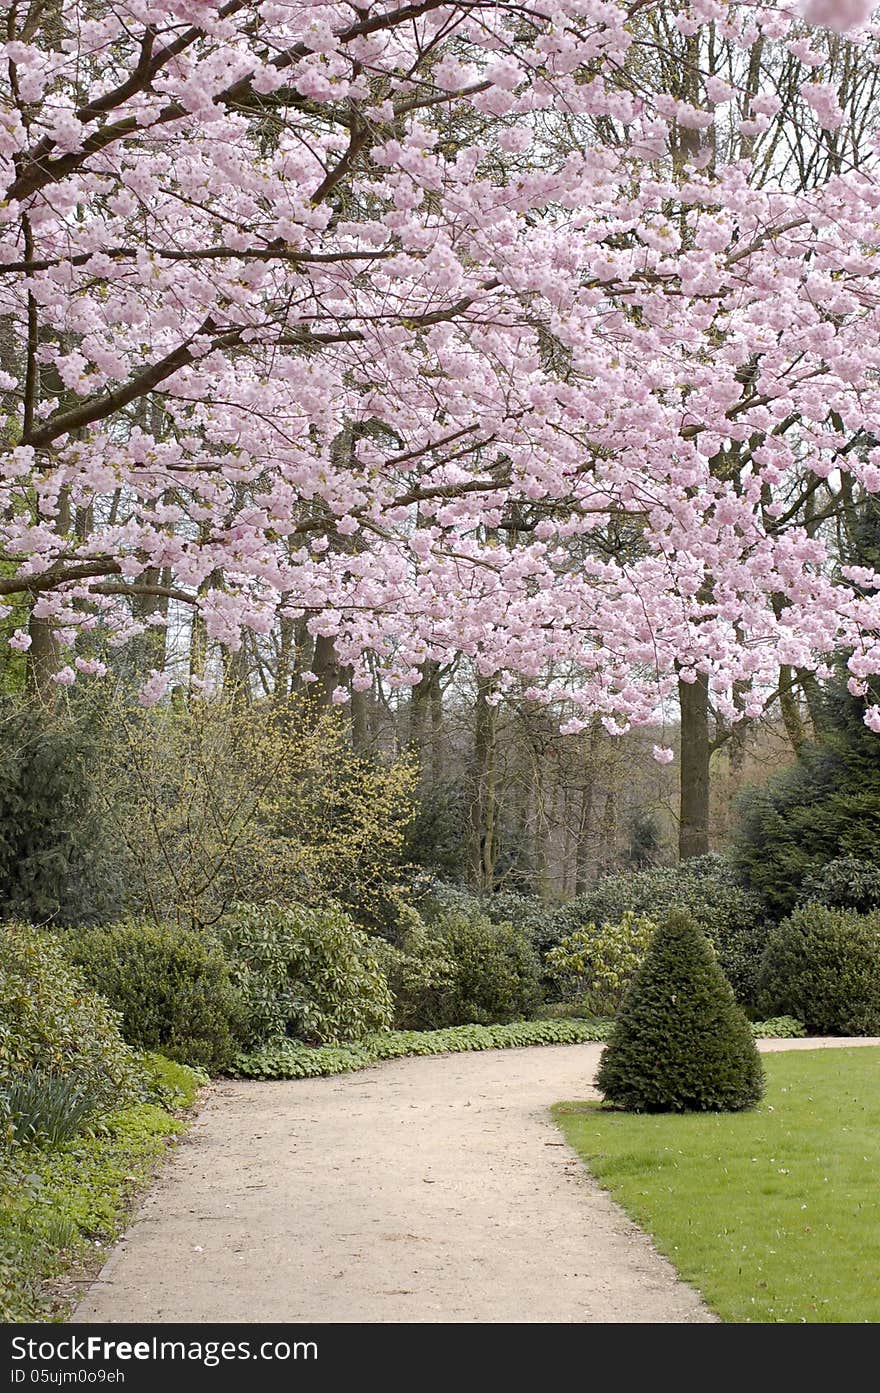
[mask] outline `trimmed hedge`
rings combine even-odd
[[[771,931],[761,966],[760,1003],[763,1010],[794,1015],[803,1020],[809,1033],[850,1036],[880,1034],[880,914],[867,915],[811,904],[796,910]]]
[[[77,929],[61,937],[68,954],[92,987],[103,995],[122,1016],[122,1030],[127,1041],[140,1050],[157,1051],[179,1062],[218,1073],[227,1066],[241,1041],[244,1018],[243,1006],[221,947],[193,930],[135,921],[103,927]]]
[[[763,1093],[763,1070],[751,1028],[735,999],[706,935],[688,913],[673,910],[659,926],[623,1004],[600,1063],[596,1083],[607,1101],[633,1112],[739,1111],[755,1105]]]

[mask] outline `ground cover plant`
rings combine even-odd
[[[92,1269],[103,1260],[104,1249],[125,1229],[133,1199],[149,1181],[168,1146],[186,1127],[179,1111],[191,1106],[205,1075],[152,1054],[139,1060],[144,1076],[140,1099],[104,1116],[99,1121],[52,1145],[45,1135],[0,1151],[0,1321],[16,1322],[64,1319],[69,1305],[64,1285],[69,1272]]]
[[[732,1114],[634,1115],[590,1103],[563,1103],[554,1111],[562,1129],[589,1169],[724,1320],[750,1322],[875,1322],[880,1320],[876,1280],[880,1262],[880,1193],[875,1182],[880,1155],[880,1048],[860,1048],[789,1052],[766,1057],[767,1094],[755,1110]]]
[[[280,1037],[254,1052],[238,1054],[230,1071],[234,1075],[253,1078],[296,1078],[329,1075],[368,1067],[385,1060],[407,1056],[425,1056],[479,1050],[522,1047],[538,1045],[574,1044],[605,1041],[611,1033],[613,1022],[607,1019],[545,1018],[488,1026],[474,1024],[430,1031],[420,1030],[390,1031],[375,1035],[358,1044],[312,1048],[294,1039]],[[787,1016],[751,1024],[756,1038],[794,1038],[805,1034],[801,1022]]]

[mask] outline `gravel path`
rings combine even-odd
[[[601,1046],[574,1045],[403,1059],[353,1074],[293,1082],[223,1082],[211,1089],[198,1120],[73,1316],[76,1322],[705,1322],[715,1319],[643,1235],[592,1181],[551,1122],[547,1110],[555,1101],[595,1096],[591,1086]],[[761,1048],[806,1048],[880,1041],[765,1041]]]

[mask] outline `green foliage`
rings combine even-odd
[[[245,1023],[243,1006],[221,947],[203,934],[175,927],[133,921],[109,926],[78,929],[62,936],[66,951],[91,986],[102,994],[121,1015],[125,1040],[142,1050],[155,1050],[181,1062],[216,1072],[222,1071],[233,1054]]]
[[[0,1127],[8,1127],[13,1143],[20,1146],[30,1143],[45,1148],[57,1146],[69,1140],[85,1127],[87,1123],[101,1111],[102,1095],[99,1085],[94,1081],[84,1080],[70,1074],[58,1074],[36,1070],[11,1079],[0,1089]]]
[[[880,908],[880,865],[853,857],[842,857],[834,860],[817,870],[806,875],[801,885],[799,903],[815,902],[830,908],[845,908],[864,913]]]
[[[517,891],[501,888],[492,894],[484,896],[478,901],[480,909],[494,922],[508,922],[524,934],[539,955],[543,955],[557,940],[554,919],[555,909],[537,896],[524,894]]]
[[[69,924],[93,922],[119,911],[123,889],[121,864],[99,795],[97,769],[104,755],[97,722],[88,710],[77,711],[62,703],[50,711],[40,703],[6,698],[0,705],[0,918]]]
[[[429,1056],[468,1051],[556,1044],[576,1044],[606,1039],[610,1023],[569,1020],[531,1020],[493,1026],[469,1025],[433,1031],[399,1031],[373,1036],[356,1046],[311,1048],[291,1040],[275,1040],[256,1052],[238,1055],[231,1073],[246,1078],[298,1078],[323,1076],[365,1068],[384,1060],[408,1056]]]
[[[144,1052],[138,1057],[144,1073],[143,1101],[170,1112],[188,1109],[195,1103],[199,1089],[211,1080],[205,1071],[172,1060],[155,1052]]]
[[[627,910],[618,924],[585,924],[562,940],[547,956],[547,972],[564,997],[573,998],[587,996],[598,1014],[608,1013],[613,1014],[618,1010],[635,972],[641,963],[656,930],[656,922],[645,915],[637,915]]]
[[[853,911],[831,909],[811,903],[795,911],[770,933],[762,963],[759,1000],[763,1011],[791,1014],[804,1021],[808,1033],[851,1036],[880,1034],[880,914],[861,916]]]
[[[0,1081],[7,1085],[35,1073],[44,1078],[69,1079],[95,1097],[97,1107],[106,1110],[135,1095],[140,1075],[133,1055],[120,1034],[119,1019],[104,999],[85,988],[82,975],[70,965],[55,938],[28,926],[8,925],[0,926]]]
[[[418,793],[414,817],[407,828],[403,852],[404,861],[446,881],[463,880],[467,872],[469,825],[469,808],[467,791],[460,781],[432,779],[423,784]]]
[[[532,1017],[541,1005],[540,962],[525,933],[508,922],[494,923],[477,909],[475,900],[464,896],[462,908],[439,909],[431,923],[412,925],[400,950],[386,950],[386,964],[395,1001],[397,1023],[425,1029],[476,1023],[488,1025]]]
[[[393,1002],[373,941],[355,926],[339,905],[329,902],[316,909],[300,905],[237,905],[222,924],[221,935],[246,1007],[250,1042],[255,1045],[276,1035],[290,1035],[315,1044],[353,1042],[391,1025]]]
[[[804,1038],[807,1033],[803,1022],[791,1016],[784,1015],[750,1023],[752,1031],[756,1039],[769,1038],[789,1039]]]
[[[415,916],[400,947],[380,943],[376,945],[394,1002],[393,1023],[397,1029],[432,1029],[442,1024],[445,1018],[444,1003],[447,994],[453,990],[457,966],[442,937]]]
[[[758,968],[766,934],[761,899],[741,887],[729,862],[717,855],[708,855],[671,867],[657,867],[637,872],[604,877],[597,886],[558,908],[554,917],[555,938],[557,942],[587,924],[619,923],[626,912],[658,919],[677,906],[688,911],[707,934],[739,1002],[750,1009],[756,1002]]]
[[[600,1064],[596,1082],[607,1101],[636,1112],[735,1111],[753,1106],[763,1094],[763,1072],[751,1029],[736,1001],[704,932],[686,911],[673,910],[658,928],[627,995]]]
[[[96,1252],[114,1240],[126,1225],[132,1197],[144,1187],[170,1140],[181,1132],[183,1124],[155,1105],[140,1103],[104,1117],[98,1126],[49,1151],[23,1147],[19,1167],[0,1178],[0,1322],[22,1322],[65,1318],[66,1306],[53,1290],[56,1278],[70,1268],[94,1263]]]
[[[157,921],[174,921],[185,927],[215,926],[236,902],[263,903],[297,901],[319,906],[329,897],[341,901],[363,927],[384,928],[394,915],[406,825],[412,816],[415,770],[408,758],[385,763],[354,754],[344,719],[336,712],[319,717],[306,703],[257,703],[226,697],[141,710],[122,702],[111,714],[116,756],[106,776],[104,795],[131,859],[131,904]]]
[[[866,699],[850,697],[842,678],[830,686],[825,695],[825,713],[830,729],[802,751],[796,763],[759,789],[745,792],[738,805],[739,818],[734,855],[736,866],[747,884],[762,898],[774,918],[781,918],[795,906],[809,877],[818,875],[826,864],[845,857],[869,863],[877,862],[877,829],[880,824],[880,741],[863,723],[865,700],[880,700],[880,684],[876,683]]]

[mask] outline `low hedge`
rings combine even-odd
[[[230,1071],[236,1077],[260,1079],[294,1079],[332,1075],[370,1067],[384,1060],[410,1056],[431,1056],[461,1052],[521,1047],[602,1042],[608,1038],[613,1025],[611,1020],[540,1019],[493,1026],[470,1025],[431,1031],[396,1031],[373,1036],[370,1040],[355,1046],[310,1047],[292,1039],[280,1038],[251,1053],[238,1055]],[[756,1038],[796,1038],[805,1034],[803,1024],[791,1018],[781,1017],[751,1024]]]
[[[570,1044],[605,1040],[611,1023],[574,1020],[531,1020],[493,1026],[469,1025],[430,1031],[392,1031],[374,1036],[357,1046],[333,1046],[312,1048],[294,1040],[281,1038],[252,1053],[238,1055],[231,1071],[236,1076],[254,1078],[303,1078],[335,1074],[368,1067],[384,1060],[408,1056],[424,1056],[471,1051],[539,1045]]]

